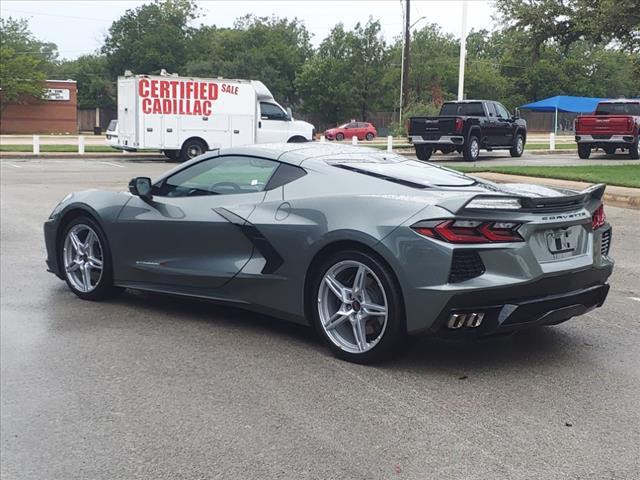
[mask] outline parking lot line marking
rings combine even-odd
[[[3,165],[5,164],[11,166],[15,168],[22,168],[24,167],[11,163],[7,163],[9,162],[5,163],[3,161]]]
[[[638,302],[640,302],[640,298],[638,297],[628,297],[629,299],[634,300]]]
[[[110,162],[100,161],[96,163],[99,163],[107,165],[114,166],[120,168],[124,168],[124,166],[119,164],[112,163]]]

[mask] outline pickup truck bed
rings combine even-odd
[[[629,157],[633,159],[640,158],[639,136],[640,132],[640,100],[618,100],[601,102],[593,115],[580,116],[575,121],[575,138],[578,145],[579,156],[584,159],[589,158],[592,149],[601,148],[608,154],[613,154],[619,149],[628,152]]]

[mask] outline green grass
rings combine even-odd
[[[78,153],[78,145],[60,145],[56,144],[54,145],[40,145],[40,152],[43,153],[53,152],[68,153]],[[33,148],[32,145],[0,145],[0,152],[32,152]],[[95,145],[85,145],[85,153],[117,153],[117,150],[107,146]]]
[[[533,166],[511,167],[475,167],[457,166],[451,168],[467,173],[491,172],[518,175],[579,181],[594,183],[604,183],[609,185],[613,185],[640,188],[640,165],[595,165],[591,166],[555,166],[543,167]]]

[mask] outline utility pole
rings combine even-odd
[[[462,27],[460,43],[459,75],[458,84],[458,93],[457,100],[460,101],[464,100],[464,86],[465,64],[466,57],[467,17],[467,1],[465,0],[462,3]]]
[[[409,60],[410,52],[410,0],[405,0],[405,16],[404,14],[405,26],[403,48],[402,70],[401,75],[401,93],[399,117],[399,122],[402,123],[402,111],[407,102],[409,87],[409,74],[410,64]]]

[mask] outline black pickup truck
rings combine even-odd
[[[510,115],[507,109],[499,102],[483,100],[467,100],[455,102],[447,102],[443,104],[438,117],[410,117],[408,129],[408,141],[414,144],[417,158],[421,160],[428,160],[436,149],[446,154],[455,151],[462,153],[466,161],[474,161],[478,158],[480,149],[491,150],[508,149],[512,157],[520,157],[524,149],[527,133],[525,120]]]

